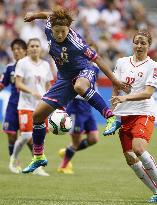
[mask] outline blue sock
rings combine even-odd
[[[73,149],[70,145],[66,150],[65,155],[66,158],[70,161],[71,160],[75,153],[74,147]]]
[[[86,149],[89,145],[88,140],[87,139],[83,139],[80,143],[80,144],[77,149],[77,151],[84,149]]]
[[[46,127],[45,123],[40,123],[42,124],[34,124],[33,127],[33,144],[37,145],[41,145],[44,144],[44,141],[46,133]]]
[[[14,144],[8,144],[8,149],[10,157],[13,153],[14,148]]]
[[[90,105],[100,112],[102,116],[106,118],[106,119],[112,116],[113,116],[113,114],[111,110],[110,110],[103,99],[96,91],[91,88],[88,88],[84,95],[82,97],[86,100],[87,100]]]

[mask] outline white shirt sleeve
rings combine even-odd
[[[148,77],[146,82],[146,86],[147,85],[157,88],[157,64],[156,67],[151,70],[151,72],[148,72]]]
[[[19,60],[16,66],[15,72],[14,76],[15,74],[15,78],[17,76],[24,77],[25,73],[24,75],[24,68],[23,64],[24,66],[23,61],[22,59],[20,60]]]

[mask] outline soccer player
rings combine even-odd
[[[18,113],[17,108],[19,97],[19,93],[16,88],[15,83],[14,73],[15,71],[15,67],[18,61],[19,60],[26,56],[27,48],[26,42],[21,39],[14,39],[11,44],[11,48],[15,61],[15,63],[9,64],[6,69],[6,71],[3,75],[3,77],[1,81],[0,82],[0,90],[4,89],[3,88],[8,86],[11,85],[11,93],[7,107],[6,112],[6,113],[3,125],[3,131],[7,134],[8,138],[8,149],[10,157],[11,155],[12,155],[15,143],[15,142],[17,138],[19,127]],[[11,157],[10,159],[9,168],[11,172],[15,173],[14,165],[11,159]],[[28,146],[32,152],[30,142],[28,142]],[[15,161],[16,165],[18,165],[18,161]]]
[[[41,97],[50,87],[51,86],[50,81],[53,79],[49,64],[45,61],[40,58],[41,52],[41,44],[39,39],[37,38],[33,38],[28,41],[28,56],[18,61],[15,72],[16,80],[16,86],[20,91],[20,95],[18,105],[19,120],[20,126],[21,138],[18,139],[15,145],[15,146],[12,157],[16,159],[24,144],[32,138],[32,134],[33,124],[32,118],[33,112],[38,104]],[[45,171],[40,168],[40,169],[36,170],[40,175],[44,176],[48,176],[48,175]]]
[[[90,61],[94,61],[98,66],[112,81],[118,88],[127,91],[129,87],[127,83],[123,83],[117,80],[114,76],[111,70],[106,67],[103,62],[101,58],[97,55],[95,51],[90,48],[86,43],[70,26],[73,20],[68,11],[60,7],[57,7],[51,12],[27,13],[24,20],[28,22],[32,21],[36,19],[47,19],[45,31],[50,48],[49,53],[55,61],[58,69],[58,79],[52,87],[42,98],[42,100],[37,107],[33,115],[33,119],[34,127],[33,125],[34,158],[30,165],[23,170],[23,173],[33,172],[38,166],[43,165],[43,166],[47,165],[47,160],[44,153],[45,126],[44,122],[48,115],[53,112],[56,108],[60,108],[67,105],[68,102],[72,99],[78,94],[87,100],[89,104],[99,111],[107,120],[107,125],[105,130],[105,134],[113,133],[119,128],[120,124],[116,119],[112,112],[107,106],[105,102],[101,96],[93,89],[93,85],[95,78],[95,73]]]
[[[115,74],[118,79],[128,82],[132,86],[130,95],[123,92],[119,92],[115,87],[113,91],[112,103],[114,107],[114,114],[121,117],[121,122],[122,124],[120,129],[119,134],[124,155],[126,159],[127,163],[132,169],[140,180],[155,194],[149,199],[149,202],[157,202],[157,167],[155,161],[148,151],[147,152],[147,147],[151,138],[154,126],[154,113],[153,109],[154,103],[152,95],[157,87],[157,63],[155,62],[146,55],[152,42],[152,38],[149,32],[145,30],[140,30],[134,35],[133,40],[133,46],[134,52],[133,56],[121,58],[117,61],[117,65],[115,69]]]

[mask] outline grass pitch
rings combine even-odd
[[[0,151],[0,205],[132,205],[136,204],[138,205],[149,204],[145,202],[152,194],[137,178],[131,169],[127,166],[123,157],[118,137],[117,135],[107,137],[103,137],[102,134],[103,129],[100,127],[100,141],[98,144],[83,151],[77,152],[72,162],[74,167],[75,175],[68,175],[60,174],[56,171],[60,161],[58,154],[58,150],[66,146],[70,140],[70,136],[55,136],[50,133],[46,139],[46,145],[45,152],[49,162],[46,171],[50,173],[50,177],[41,177],[30,174],[26,175],[22,174],[17,175],[9,172],[8,167],[9,159],[7,149],[7,139],[5,134],[1,134]],[[31,156],[27,147],[25,146],[20,155],[20,159],[23,169],[30,162]],[[155,159],[157,159],[157,131],[156,129],[149,147],[149,151],[151,152]]]

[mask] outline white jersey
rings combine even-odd
[[[50,68],[49,64],[46,61],[42,60],[41,60],[37,63],[33,62],[30,57],[27,56],[22,59],[18,61],[17,66],[16,64],[15,76],[19,76],[23,78],[23,82],[26,86],[34,91],[38,92],[41,96],[46,93],[46,83],[54,79],[53,78]],[[18,110],[23,110],[21,109],[27,110],[34,111],[36,107],[39,102],[39,100],[30,94],[22,91],[20,91],[20,95],[18,105]]]
[[[117,62],[117,64],[114,72],[116,77],[121,81],[130,83],[132,86],[130,94],[135,94],[143,91],[144,90],[146,85],[148,85],[157,88],[157,62],[154,61],[148,57],[143,61],[138,62],[134,62],[133,60],[133,56],[128,57],[120,58]],[[154,112],[155,112],[153,108],[155,104],[153,97],[149,99],[138,101],[128,101],[121,103],[118,104],[114,110],[114,114],[118,116],[139,115],[149,115],[154,116]],[[122,91],[121,90],[120,95],[126,95],[126,93]]]

